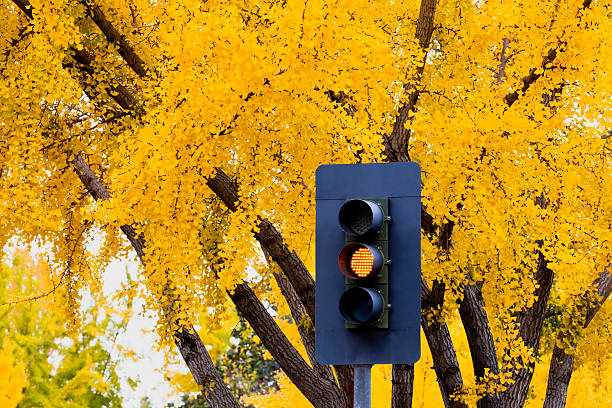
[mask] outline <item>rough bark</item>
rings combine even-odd
[[[488,317],[484,309],[484,301],[479,287],[475,285],[466,285],[464,289],[464,296],[460,303],[459,312],[466,334],[471,355],[474,371],[477,381],[482,379],[486,370],[495,375],[499,373],[499,369],[493,337],[491,333],[488,321]],[[500,395],[485,395],[477,403],[478,408],[501,408],[501,400]]]
[[[191,328],[188,329],[184,328],[175,332],[175,342],[184,360],[198,385],[202,388],[202,392],[212,407],[219,408],[233,407],[240,408],[241,406],[233,396],[218,373],[215,366],[198,334]]]
[[[392,367],[392,391],[391,408],[408,408],[412,407],[414,376],[414,364],[394,364]]]
[[[447,326],[434,321],[429,321],[422,315],[421,320],[421,324],[427,340],[434,362],[434,367],[437,377],[438,384],[441,392],[445,407],[450,408],[467,408],[467,405],[451,398],[451,396],[460,390],[462,385],[462,378],[457,359],[449,331]]]
[[[82,0],[81,3],[86,7],[88,14],[104,35],[108,41],[116,46],[120,54],[133,71],[141,77],[145,77],[147,74],[147,69],[144,62],[125,38],[112,24],[106,17],[100,7],[87,0]]]
[[[286,277],[279,273],[275,273],[274,276],[282,292],[290,307],[291,312],[301,338],[313,369],[321,378],[335,382],[334,376],[330,366],[320,364],[316,361],[315,352],[315,338],[314,334],[315,328],[313,323],[307,315],[305,309],[293,287]],[[342,365],[338,365],[333,367],[337,375],[339,384],[344,396],[346,408],[352,408],[354,391],[353,388],[353,370],[352,366]],[[304,324],[305,320],[309,323]]]
[[[308,314],[313,321],[315,321],[315,310],[314,297],[315,293],[314,280],[299,257],[294,251],[290,251],[284,242],[280,233],[267,219],[261,219],[258,227],[259,231],[255,233],[255,237],[266,249],[272,258],[281,268],[293,286],[300,299],[304,305]]]
[[[451,396],[460,390],[463,384],[460,369],[450,333],[446,324],[438,322],[434,319],[428,319],[423,312],[421,315],[421,326],[425,335],[431,352],[438,383],[444,403],[446,408],[467,408],[467,405],[452,399]],[[421,309],[437,308],[442,305],[444,298],[444,284],[435,280],[431,290],[423,278],[421,284],[422,302]]]
[[[316,371],[319,371],[325,377],[333,378],[333,374],[330,367],[321,365],[316,362],[315,355],[315,347],[314,328],[311,321],[307,316],[306,312],[297,295],[287,278],[280,273],[275,272],[274,277],[284,297],[289,305],[294,323],[297,325],[299,334],[311,364]]]
[[[537,285],[535,292],[536,300],[532,306],[523,310],[519,315],[517,322],[519,326],[519,336],[527,347],[531,348],[534,355],[538,354],[542,326],[553,281],[553,272],[547,266],[547,262],[542,253],[540,253],[535,278]],[[523,406],[528,392],[533,373],[534,364],[532,363],[523,368],[519,369],[513,375],[514,383],[510,384],[502,396],[503,407],[511,408]]]
[[[315,352],[315,344],[314,327],[313,323],[307,315],[305,309],[293,287],[286,277],[280,271],[274,271],[273,273],[276,281],[281,291],[289,306],[293,320],[297,326],[300,337],[314,371],[322,378],[326,379],[333,382],[335,381],[331,367],[326,365],[321,365],[316,361]],[[347,407],[352,406],[353,398],[353,385],[352,381],[348,384],[343,384],[343,379],[346,378],[346,372],[344,376],[339,376],[340,384],[343,391]],[[340,370],[351,369],[349,366],[337,366],[336,371]],[[262,248],[267,260],[269,256],[266,250]],[[350,389],[349,393],[346,392]]]
[[[568,386],[572,375],[574,360],[574,354],[566,354],[564,350],[555,345],[552,356],[549,371],[545,401],[542,408],[561,408],[565,407]]]
[[[574,341],[572,348],[568,354],[564,349],[557,346],[563,338],[563,333],[560,333],[557,338],[557,342],[554,348],[550,365],[548,378],[546,395],[543,408],[565,408],[568,387],[572,376],[575,352],[577,345]],[[586,328],[609,296],[612,290],[612,273],[607,270],[612,266],[608,266],[594,283],[599,299],[590,307],[587,310],[583,327]]]
[[[420,46],[423,50],[428,48],[431,40],[431,36],[433,32],[433,24],[437,1],[438,0],[421,0],[419,15],[415,32],[415,36],[419,41]]]
[[[353,408],[354,400],[354,371],[353,366],[347,365],[335,365],[334,368],[341,388],[344,394],[346,403],[346,408]]]
[[[340,408],[345,406],[344,396],[336,385],[335,381],[319,377],[315,371],[311,369],[278,327],[273,319],[249,287],[244,283],[236,286],[234,291],[229,295],[241,312],[245,311],[244,316],[257,334],[266,333],[261,339],[264,345],[294,384],[315,407],[328,408],[336,407]]]

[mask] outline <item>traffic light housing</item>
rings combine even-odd
[[[316,172],[317,201],[316,250],[315,345],[317,361],[322,364],[350,364],[415,363],[420,355],[420,168],[414,163],[387,163],[381,164],[333,165],[320,166]]]
[[[340,270],[345,276],[345,291],[339,300],[339,309],[346,322],[345,328],[388,328],[388,266],[390,262],[388,251],[388,231],[387,224],[391,219],[388,213],[388,198],[376,198],[374,199],[349,199],[340,208],[338,215],[338,222],[345,234],[345,245],[338,255],[338,265]]]

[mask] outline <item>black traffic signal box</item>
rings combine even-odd
[[[316,175],[316,302],[315,341],[317,361],[322,364],[352,364],[415,363],[420,356],[420,167],[414,163],[386,163],[381,164],[331,165],[319,166]]]

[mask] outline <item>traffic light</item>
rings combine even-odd
[[[352,364],[415,363],[420,355],[420,169],[415,163],[387,163],[381,164],[333,165],[319,166],[316,175],[316,279],[315,310],[315,345],[317,361],[322,364]]]
[[[346,321],[345,328],[367,328],[371,327],[388,328],[388,310],[389,306],[388,291],[388,269],[390,262],[388,254],[388,229],[386,225],[391,219],[388,213],[388,198],[377,198],[375,199],[349,199],[340,208],[338,216],[339,224],[345,234],[345,245],[338,255],[338,268],[345,276],[345,291],[339,299],[339,310]]]

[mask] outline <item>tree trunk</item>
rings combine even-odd
[[[523,310],[520,314],[517,320],[519,327],[519,336],[523,341],[525,345],[533,350],[532,354],[537,355],[539,348],[539,344],[542,326],[553,280],[553,272],[547,266],[547,262],[540,252],[535,277],[537,283],[537,287],[535,291],[536,300],[532,306]],[[524,368],[517,370],[513,375],[514,383],[510,384],[504,392],[502,396],[503,407],[508,408],[522,407],[524,403],[529,390],[529,387],[533,374],[534,363],[530,363]]]
[[[573,343],[571,354],[567,354],[564,350],[555,345],[553,352],[552,359],[550,364],[546,395],[543,408],[564,408],[566,402],[568,386],[572,376],[574,359],[574,353],[576,349],[576,343]],[[608,265],[595,281],[593,285],[596,289],[597,298],[592,306],[587,309],[583,326],[585,329],[595,316],[612,291],[612,274],[609,270],[612,265]],[[564,333],[562,332],[558,334],[557,343],[563,341]],[[582,296],[588,298],[588,292]]]
[[[456,392],[460,390],[463,384],[462,378],[457,359],[448,328],[445,324],[440,324],[436,322],[428,322],[422,315],[421,322],[434,362],[434,367],[444,403],[446,408],[467,408],[467,405],[452,399],[451,396]]]
[[[392,366],[392,393],[391,408],[412,408],[414,376],[414,364],[396,364]]]
[[[477,381],[481,381],[486,371],[488,371],[493,374],[499,374],[499,368],[493,338],[489,327],[488,318],[484,308],[484,302],[480,289],[475,285],[467,285],[464,289],[464,296],[460,304],[459,310],[460,316],[464,326],[470,350],[474,372],[477,378]],[[501,400],[499,395],[485,395],[477,403],[478,408],[501,408]]]
[[[543,408],[564,408],[566,403],[567,391],[572,374],[574,359],[574,354],[567,355],[564,350],[555,345],[553,350],[552,359],[550,364],[546,395]]]
[[[214,408],[241,407],[231,393],[221,378],[204,345],[199,337],[193,328],[179,330],[175,334],[175,342],[183,358],[194,378],[197,384],[201,387],[206,399]]]
[[[421,313],[421,325],[428,343],[431,352],[438,383],[444,403],[446,408],[467,408],[467,405],[452,399],[451,396],[460,390],[463,384],[461,373],[457,358],[448,327],[445,323],[441,323],[433,319],[431,321],[426,318],[426,314]],[[422,278],[421,283],[422,300],[421,309],[438,308],[443,304],[445,291],[444,284],[438,281],[434,281],[431,291],[426,282]]]
[[[239,310],[245,317],[256,333],[261,339],[263,344],[293,383],[315,407],[326,408],[345,408],[344,396],[340,391],[334,380],[320,378],[314,370],[310,368],[279,328],[276,323],[246,283],[236,285],[234,292],[229,294]]]

